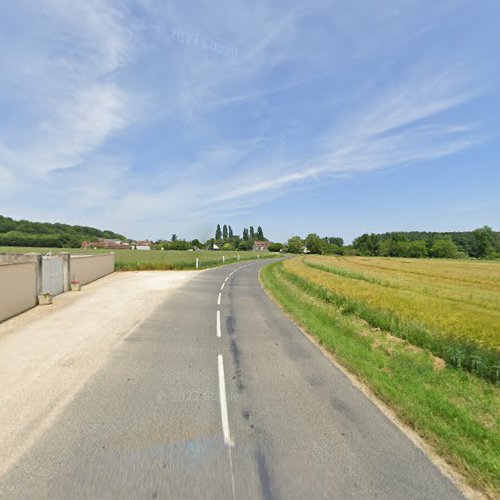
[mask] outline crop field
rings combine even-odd
[[[261,271],[261,281],[270,294],[291,317],[341,364],[365,384],[440,455],[457,469],[469,484],[490,498],[500,498],[500,263],[481,261],[360,257],[303,256],[271,264]]]
[[[430,351],[452,365],[466,369],[497,383],[500,381],[500,264],[493,262],[379,258],[311,256],[286,262],[284,266],[287,271],[332,294],[332,300],[357,310],[360,317],[374,326],[390,332]]]
[[[148,251],[134,250],[115,250],[115,269],[121,271],[146,270],[172,270],[195,269],[197,257],[200,269],[218,266],[223,264],[223,259],[227,263],[250,260],[261,258],[272,258],[278,255],[267,252],[239,251],[199,251],[195,252],[185,251],[171,251],[152,250]],[[48,253],[69,252],[75,254],[88,254],[109,253],[111,250],[97,249],[78,249],[18,247],[0,247],[0,253],[28,253],[32,252],[41,253]]]

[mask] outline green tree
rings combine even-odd
[[[426,242],[423,240],[416,240],[418,241],[413,241],[409,243],[407,249],[406,256],[414,258],[420,258],[427,257],[428,253]]]
[[[491,227],[487,226],[474,230],[472,233],[474,240],[474,250],[472,256],[480,258],[484,258],[494,251],[495,246],[496,242],[496,237]]]
[[[249,231],[249,236],[251,240],[254,240],[255,236],[254,226],[250,226]]]
[[[326,237],[322,238],[324,242],[329,244],[334,245],[338,247],[343,247],[344,243],[343,239],[339,237]]]
[[[301,252],[304,245],[304,244],[300,236],[293,236],[293,237],[289,239],[287,243],[288,251],[288,252],[293,253],[299,253]]]
[[[233,245],[232,247],[231,243],[227,242],[223,245],[222,249],[226,251],[230,251],[233,250]]]
[[[251,250],[253,245],[252,244],[248,239],[247,240],[243,240],[239,242],[238,246],[238,250],[244,251]]]
[[[231,226],[229,224],[228,229],[228,235],[229,239],[233,239],[234,236],[233,231]]]
[[[243,231],[243,239],[244,241],[248,241],[249,239],[249,232],[247,228],[244,228]]]
[[[280,252],[283,248],[283,244],[281,243],[271,243],[268,248],[270,252]]]
[[[435,241],[431,249],[431,256],[438,258],[456,258],[457,254],[457,247],[453,241],[449,238],[442,238],[444,239],[439,239]]]
[[[179,239],[178,238],[177,234],[173,233],[175,234],[172,234],[171,238],[171,242],[175,242]]]
[[[305,240],[305,244],[309,252],[316,254],[321,254],[323,251],[323,247],[324,243],[322,239],[316,234],[312,233],[307,236]]]
[[[228,228],[226,224],[223,225],[222,233],[222,237],[225,242],[228,238]]]
[[[344,251],[343,247],[332,243],[324,242],[323,245],[323,254],[332,255],[343,255]]]
[[[264,234],[261,226],[258,226],[257,230],[256,237],[258,241],[262,241],[266,238],[264,238]]]
[[[215,240],[221,240],[222,236],[222,234],[220,224],[217,224],[217,226],[215,234]]]

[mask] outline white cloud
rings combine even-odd
[[[441,158],[474,146],[485,138],[476,116],[456,113],[484,94],[484,87],[469,75],[478,75],[479,63],[456,52],[440,30],[461,3],[449,2],[420,18],[416,2],[387,0],[364,9],[318,0],[305,6],[292,2],[287,12],[264,0],[246,4],[200,1],[196,9],[186,3],[145,0],[133,2],[48,0],[42,4],[24,1],[9,8],[13,32],[24,33],[17,45],[8,44],[9,30],[0,36],[0,64],[10,70],[0,74],[0,112],[5,106],[13,120],[0,120],[0,183],[38,193],[26,201],[18,197],[4,198],[0,211],[13,207],[19,211],[42,205],[45,196],[59,201],[46,214],[101,224],[140,236],[143,229],[153,238],[167,221],[182,223],[182,228],[219,215],[245,212],[272,197],[322,181]],[[228,56],[185,43],[173,43],[154,29],[160,23],[236,46],[238,53]]]

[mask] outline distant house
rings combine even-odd
[[[309,248],[308,250],[307,246],[304,245],[304,246],[301,250],[302,253],[306,254],[310,253]]]
[[[269,250],[269,246],[273,243],[272,242],[266,241],[255,241],[253,247],[253,251],[264,251]]]
[[[136,250],[142,250],[147,251],[151,250],[151,247],[152,243],[148,240],[142,240],[136,242],[135,247]]]
[[[220,250],[219,246],[218,245],[214,243],[212,247],[212,250]]]
[[[127,249],[131,248],[129,244],[120,240],[116,240],[100,238],[96,241],[85,241],[81,244],[81,248],[89,248],[114,249]]]

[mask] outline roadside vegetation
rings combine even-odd
[[[500,264],[492,262],[308,256],[271,264],[262,270],[261,278],[265,287],[291,317],[330,351],[341,364],[367,384],[376,395],[393,408],[398,415],[432,445],[440,455],[462,473],[469,483],[494,499],[500,495],[500,390],[499,382],[500,324]]]
[[[199,269],[215,267],[235,262],[277,257],[281,255],[268,252],[238,251],[198,251],[152,250],[148,251],[134,250],[112,250],[115,254],[115,270],[120,271],[165,270],[183,270],[196,269],[196,261],[198,257]],[[62,252],[69,252],[73,254],[89,254],[110,253],[108,249],[88,249],[33,247],[0,247],[0,253],[27,253],[32,252],[45,254],[49,252],[55,253]]]

